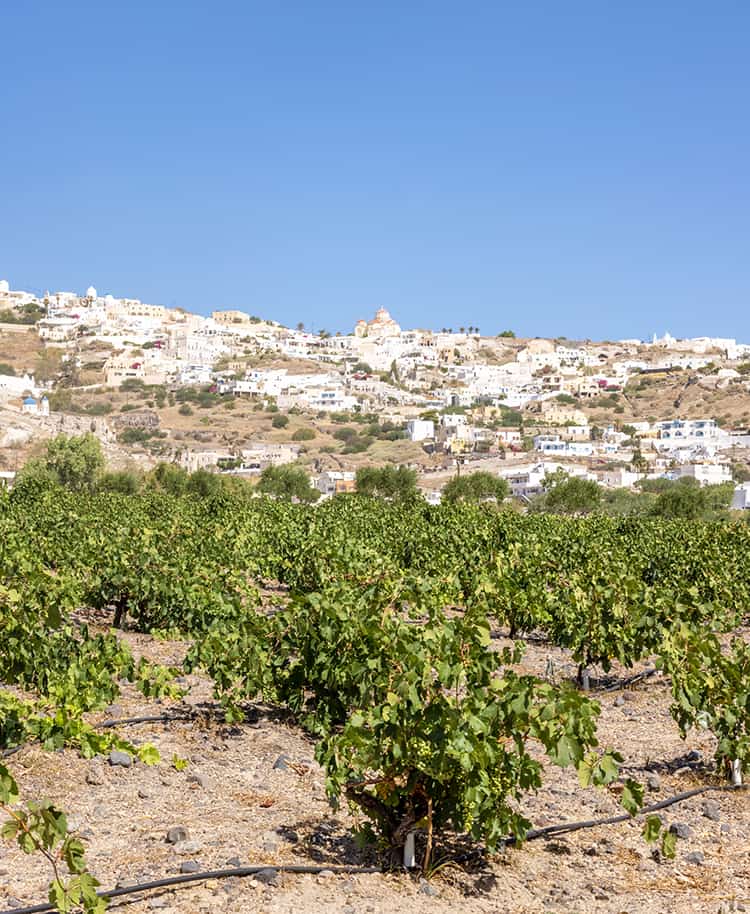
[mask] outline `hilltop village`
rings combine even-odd
[[[26,459],[55,434],[94,432],[113,466],[148,468],[166,460],[185,468],[253,478],[269,466],[292,464],[303,467],[322,496],[354,490],[356,470],[364,466],[407,466],[417,471],[419,488],[430,501],[439,502],[443,486],[458,473],[481,469],[506,479],[511,495],[522,504],[545,492],[546,481],[559,471],[613,488],[632,488],[645,478],[692,478],[702,485],[734,483],[733,508],[750,508],[750,345],[726,338],[677,339],[672,336],[605,341],[517,338],[511,329],[489,337],[476,326],[404,330],[385,308],[357,321],[350,333],[313,332],[301,323],[293,328],[238,310],[215,310],[207,317],[130,298],[101,295],[95,290],[38,294],[13,289],[4,280],[0,284],[0,481],[9,486]]]

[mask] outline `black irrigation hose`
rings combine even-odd
[[[112,898],[191,882],[234,877],[245,877],[255,875],[263,871],[286,872],[298,874],[319,874],[326,871],[344,874],[370,874],[383,872],[380,868],[342,865],[283,865],[279,866],[265,865],[250,866],[179,875],[136,885],[119,888],[97,893],[101,897]],[[0,914],[43,914],[47,912],[55,911],[55,906],[48,902],[31,906],[11,909],[1,912]]]
[[[327,865],[255,865],[244,867],[186,874],[98,893],[101,896],[112,898],[192,882],[233,877],[245,877],[255,875],[262,871],[285,872],[299,874],[319,874],[325,871],[346,874],[373,874],[382,872],[382,868],[374,867]],[[557,835],[603,825],[615,824],[633,819],[629,813],[606,818],[559,824],[529,831],[524,840],[528,841],[551,835]],[[709,785],[683,792],[639,810],[638,815],[648,814],[710,791],[730,792],[747,789],[749,785],[730,786],[724,785]],[[49,902],[36,905],[5,910],[1,914],[42,914],[56,910]],[[506,846],[517,844],[517,839],[510,835],[505,841]],[[480,850],[460,857],[456,862],[478,855]]]
[[[95,729],[102,729],[113,728],[117,726],[134,725],[144,723],[171,722],[188,721],[192,720],[197,716],[193,713],[185,712],[186,713],[170,714],[166,713],[159,715],[145,716],[125,719],[107,720],[93,725]],[[2,759],[10,757],[25,748],[36,744],[39,740],[33,740],[5,750],[0,755]]]
[[[529,830],[524,840],[528,841],[547,836],[561,834],[603,825],[616,824],[634,819],[629,813],[594,820],[586,820],[549,826],[539,829]],[[655,812],[691,798],[711,791],[728,792],[746,790],[750,785],[708,785],[688,790],[638,810],[637,816],[645,815]],[[510,845],[516,843],[516,838],[511,836],[505,843]]]
[[[195,714],[188,712],[172,714],[165,713],[163,714],[130,718],[106,720],[93,725],[97,729],[112,728],[116,726],[134,725],[144,723],[170,722],[177,721],[188,721],[194,719]]]
[[[34,743],[24,743],[20,745],[6,750],[0,753],[0,758],[7,758],[15,754],[28,745],[32,745]]]
[[[639,673],[634,674],[611,685],[603,688],[598,691],[607,692],[616,691],[641,681],[661,671],[656,667],[651,667]]]

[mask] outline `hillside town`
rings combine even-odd
[[[41,295],[15,289],[0,281],[0,483],[8,486],[37,443],[59,432],[96,434],[114,465],[148,467],[168,459],[193,472],[198,469],[253,478],[269,466],[300,464],[323,497],[353,490],[356,470],[363,465],[403,465],[416,469],[420,488],[429,500],[439,502],[443,486],[458,473],[482,469],[507,480],[512,496],[522,504],[544,492],[546,481],[555,471],[596,482],[603,487],[633,489],[642,479],[693,479],[701,485],[734,484],[733,508],[750,510],[750,344],[727,338],[676,339],[668,333],[645,340],[518,339],[510,329],[489,337],[476,327],[404,330],[384,307],[356,321],[350,333],[291,327],[238,310],[214,310],[209,317],[87,289],[84,294],[63,291]]]

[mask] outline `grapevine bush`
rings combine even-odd
[[[82,495],[30,486],[0,496],[0,681],[0,749],[38,740],[46,748],[72,747],[88,757],[114,747],[137,751],[114,733],[101,733],[85,717],[116,699],[122,679],[134,683],[147,696],[179,698],[174,671],[134,659],[117,631],[178,632],[192,641],[185,666],[208,672],[229,719],[240,719],[247,704],[260,698],[285,709],[314,735],[332,801],[352,803],[368,821],[367,833],[395,854],[414,830],[426,834],[423,864],[429,866],[434,836],[447,830],[468,833],[492,848],[508,837],[522,841],[529,824],[523,814],[523,795],[540,785],[544,770],[534,743],[551,764],[576,767],[583,784],[604,784],[618,776],[618,755],[598,749],[596,734],[599,705],[567,682],[558,686],[518,673],[518,635],[532,633],[569,650],[581,671],[596,664],[606,671],[656,655],[672,679],[674,718],[683,734],[693,725],[707,726],[717,735],[717,762],[748,761],[750,649],[742,639],[724,637],[748,620],[750,579],[738,572],[750,558],[750,525],[737,523],[672,521],[638,518],[518,516],[491,505],[460,503],[434,507],[417,500],[389,502],[343,495],[317,506],[220,494],[196,498],[162,493]],[[626,782],[622,803],[633,813],[640,806],[639,786]],[[499,627],[512,643],[495,650],[490,633]],[[141,746],[140,757],[153,762],[154,750]]]

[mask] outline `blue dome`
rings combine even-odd
[[[36,404],[36,400],[32,397],[26,397],[28,398],[24,398],[23,403],[25,405],[34,405]]]

